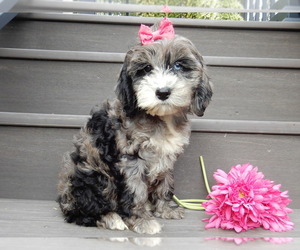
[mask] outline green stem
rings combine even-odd
[[[201,155],[199,159],[200,160],[201,170],[202,168],[203,178],[205,183],[206,189],[208,193],[208,194],[212,192],[211,191],[208,181],[205,167],[204,163],[203,158]]]
[[[176,203],[181,206],[188,209],[193,210],[205,210],[205,208],[200,204],[192,204],[184,202],[181,201],[183,200],[179,200],[174,194],[173,198]]]
[[[207,201],[208,200],[198,199],[181,199],[182,202],[191,203],[202,203]]]
[[[173,198],[176,203],[181,206],[187,209],[194,210],[205,210],[205,209],[202,205],[202,203],[207,201],[208,200],[198,199],[186,199],[180,200],[174,195],[173,194]],[[206,170],[205,167],[204,163],[203,158],[201,155],[199,159],[200,161],[201,168],[203,175],[203,177],[205,184],[206,189],[209,194],[211,191],[207,178]]]

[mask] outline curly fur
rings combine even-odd
[[[185,38],[177,36],[171,40],[161,40],[146,46],[137,45],[127,53],[120,75],[116,91],[117,99],[111,102],[107,100],[101,108],[95,109],[92,113],[90,119],[74,140],[74,151],[64,155],[64,166],[61,171],[58,187],[58,201],[67,222],[74,222],[79,225],[104,227],[109,229],[122,230],[129,228],[135,232],[153,234],[160,232],[161,227],[154,217],[170,219],[182,219],[185,212],[172,201],[174,189],[173,166],[177,158],[183,151],[184,146],[189,143],[190,129],[186,114],[191,113],[202,116],[212,96],[212,91],[210,83],[205,71],[202,57],[191,42]]]

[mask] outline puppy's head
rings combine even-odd
[[[138,112],[143,111],[154,116],[162,116],[171,115],[184,112],[185,113],[190,112],[198,116],[202,116],[212,96],[212,88],[204,68],[203,58],[192,43],[186,38],[179,36],[173,37],[175,38],[159,40],[147,45],[139,45],[128,51],[121,71],[116,91],[118,97],[122,103],[127,116],[132,117]]]

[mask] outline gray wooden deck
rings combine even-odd
[[[208,64],[208,70],[215,87],[213,101],[202,119],[193,117],[193,131],[190,144],[175,165],[175,193],[180,198],[205,198],[206,194],[198,161],[199,154],[204,156],[210,184],[214,184],[213,172],[220,168],[227,172],[234,164],[249,162],[259,168],[267,178],[282,184],[282,190],[288,190],[293,203],[289,206],[295,210],[291,216],[296,225],[294,232],[274,233],[263,230],[255,230],[240,234],[221,230],[205,230],[201,219],[206,217],[204,213],[187,211],[186,218],[180,221],[160,221],[164,224],[163,233],[153,237],[135,234],[129,231],[115,232],[65,224],[55,202],[57,177],[63,152],[70,150],[72,138],[94,105],[114,96],[113,92],[123,55],[133,43],[140,23],[149,23],[154,19],[122,17],[103,17],[55,14],[22,14],[0,30],[0,149],[1,153],[0,170],[0,249],[41,249],[41,243],[45,249],[80,248],[91,249],[99,246],[114,249],[133,249],[143,246],[157,245],[162,249],[200,249],[231,249],[237,244],[226,242],[232,238],[237,241],[254,238],[251,242],[241,244],[239,248],[258,247],[281,249],[282,245],[271,244],[266,238],[293,239],[283,247],[290,249],[298,249],[300,245],[299,229],[300,201],[299,195],[300,159],[299,151],[300,145],[300,42],[299,23],[260,24],[237,22],[221,22],[174,20],[175,32],[191,39],[202,53]],[[105,57],[118,58],[110,63]],[[90,58],[88,52],[95,52],[95,57]],[[39,120],[35,117],[47,117]]]
[[[234,242],[246,241],[238,247],[245,250],[251,247],[267,247],[267,249],[298,249],[300,242],[300,232],[298,227],[294,231],[279,233],[268,231],[261,229],[252,230],[238,234],[233,232],[220,229],[212,229],[208,230],[204,229],[204,222],[201,220],[207,217],[204,212],[187,211],[184,219],[180,220],[158,220],[163,226],[163,233],[154,236],[144,235],[140,235],[128,230],[124,231],[113,231],[88,227],[80,227],[73,224],[64,223],[58,206],[54,201],[0,199],[0,245],[1,249],[42,249],[61,249],[83,249],[93,249],[101,247],[101,249],[137,249],[141,247],[157,247],[160,249],[200,249],[232,249],[239,244]],[[298,225],[300,222],[300,210],[298,209],[292,214],[291,219]],[[282,244],[274,243],[276,240]]]

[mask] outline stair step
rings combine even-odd
[[[125,57],[125,53],[103,52],[70,51],[58,50],[50,50],[28,49],[0,48],[0,58],[21,59],[43,60],[62,61],[87,62],[96,62],[119,63],[123,63]],[[276,58],[264,58],[242,57],[226,57],[208,56],[204,56],[204,60],[208,66],[242,67],[269,68],[300,68],[300,59]]]
[[[124,53],[136,43],[138,29],[140,23],[145,19],[137,18],[141,22],[129,24],[117,22],[97,22],[93,23],[78,19],[78,20],[72,15],[66,15],[76,19],[72,21],[25,19],[15,19],[12,21],[0,31],[0,47],[5,48],[39,49],[48,50],[62,50],[94,52],[107,52]],[[182,35],[190,39],[204,56],[231,57],[286,58],[299,59],[300,55],[299,43],[297,43],[299,37],[297,30],[285,29],[278,30],[266,28],[267,29],[250,29],[236,28],[210,27],[204,25],[199,27],[198,26],[175,26],[175,30],[177,34]],[[283,23],[276,22],[277,26]],[[297,28],[300,31],[299,22]]]
[[[207,132],[230,133],[244,133],[267,134],[287,134],[300,135],[300,122],[291,122],[269,121],[260,121],[238,120],[222,120],[200,119],[190,119],[191,123],[192,131],[197,132]],[[13,126],[45,127],[72,128],[80,128],[85,124],[89,116],[79,115],[44,114],[28,113],[0,112],[0,125]]]
[[[205,198],[206,194],[199,164],[199,156],[203,155],[210,184],[214,185],[213,173],[220,168],[228,172],[231,166],[249,162],[265,174],[266,178],[282,184],[282,190],[289,190],[290,197],[294,197],[293,208],[300,207],[300,200],[296,198],[299,193],[298,179],[300,175],[299,160],[299,153],[300,143],[299,136],[285,135],[244,134],[236,133],[205,133],[193,132],[190,139],[190,144],[179,158],[175,166],[175,193],[181,198]],[[0,198],[56,200],[56,186],[59,170],[62,163],[62,154],[73,149],[72,142],[73,135],[78,133],[80,129],[60,128],[21,127],[1,126],[0,133],[1,168],[0,183]]]
[[[0,98],[0,112],[7,112],[57,114],[88,115],[92,107],[97,104],[101,104],[104,100],[115,98],[114,89],[116,85],[121,66],[121,63],[109,63],[33,60],[0,59]],[[299,109],[300,105],[299,95],[300,91],[300,73],[298,69],[253,68],[237,67],[216,67],[208,66],[208,73],[214,85],[214,94],[213,99],[206,111],[204,118],[209,119],[232,120],[290,121],[300,121]]]

